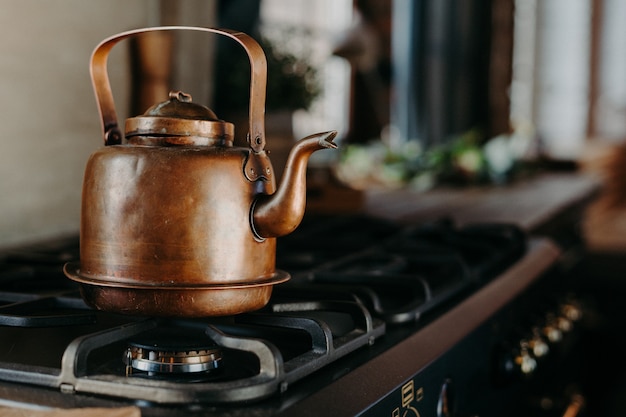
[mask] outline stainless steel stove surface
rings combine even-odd
[[[278,240],[277,267],[290,272],[293,279],[275,287],[270,303],[260,311],[229,317],[189,320],[126,316],[91,310],[84,304],[73,282],[63,277],[62,264],[78,258],[78,239],[73,237],[4,252],[0,259],[0,404],[44,407],[139,406],[143,416],[202,415],[212,416],[327,415],[449,416],[453,407],[478,413],[485,408],[472,400],[480,388],[472,383],[500,384],[493,375],[506,378],[527,372],[516,363],[532,340],[531,326],[519,334],[520,319],[511,307],[554,266],[560,252],[549,239],[531,238],[509,224],[478,224],[459,227],[446,220],[428,224],[402,225],[371,217],[355,216],[314,217],[307,218],[296,232]],[[552,298],[531,307],[545,316],[572,305]],[[516,341],[493,365],[495,341]],[[514,321],[519,338],[501,324]],[[535,340],[551,343],[546,337],[535,334]],[[482,393],[495,401],[498,394]],[[542,319],[542,327],[549,327],[548,319]]]

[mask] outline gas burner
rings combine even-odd
[[[223,355],[222,349],[209,339],[202,332],[192,331],[187,328],[177,328],[173,327],[139,335],[138,339],[129,341],[123,358],[128,376],[134,370],[146,372],[150,375],[161,374],[194,374],[211,372],[218,369]]]
[[[170,374],[207,372],[218,368],[222,353],[220,349],[205,349],[179,352],[175,351],[162,351],[134,346],[130,346],[126,351],[124,359],[128,371],[135,369],[151,373]]]

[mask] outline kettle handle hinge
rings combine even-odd
[[[99,111],[101,116],[103,135],[106,146],[122,143],[122,134],[119,128],[113,96],[107,71],[107,61],[110,50],[121,40],[147,32],[180,30],[213,33],[228,37],[238,42],[245,50],[249,58],[251,69],[249,109],[249,126],[248,140],[250,148],[256,153],[262,153],[265,147],[265,128],[264,121],[267,75],[267,62],[265,54],[262,48],[253,38],[242,32],[215,28],[179,26],[165,26],[161,27],[151,27],[123,32],[103,40],[93,51],[90,63],[90,73]]]
[[[122,143],[122,134],[117,124],[112,126],[106,127],[104,129],[104,138],[105,146],[118,145]]]
[[[266,152],[263,151],[258,153],[254,152],[248,152],[248,155],[244,163],[244,175],[246,179],[252,182],[262,179],[266,181],[270,181],[271,184],[275,184],[273,177],[273,169],[269,158]],[[267,192],[272,193],[274,192],[275,185]]]

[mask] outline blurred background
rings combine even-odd
[[[278,172],[282,166],[283,148],[289,148],[294,139],[319,131],[338,129],[341,152],[316,155],[311,165],[330,167],[345,186],[352,189],[383,186],[427,189],[442,183],[496,183],[503,186],[514,179],[515,167],[538,165],[596,172],[610,191],[588,223],[596,245],[622,245],[618,238],[607,241],[605,230],[621,222],[621,147],[626,135],[626,36],[626,3],[615,0],[316,0],[180,0],[96,0],[2,1],[0,9],[0,87],[4,92],[0,128],[0,246],[10,246],[78,231],[82,174],[88,156],[102,144],[99,119],[88,71],[90,53],[101,40],[124,30],[155,25],[194,25],[239,29],[257,38],[270,58],[267,106],[268,145]],[[171,38],[160,36],[120,44],[110,56],[109,71],[120,119],[140,114],[150,105],[166,99],[169,88],[190,92],[196,102],[212,107],[221,118],[235,123],[238,134],[245,133],[249,75],[238,47],[210,37],[186,34]],[[382,164],[374,178],[359,171],[362,162]]]

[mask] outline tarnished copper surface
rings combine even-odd
[[[273,286],[280,281],[261,286],[256,286],[214,289],[179,289],[175,288],[165,289],[143,289],[116,287],[88,284],[81,284],[81,294],[89,306],[97,309],[117,312],[123,314],[152,316],[159,317],[201,317],[233,315],[259,309],[266,305],[270,298]]]
[[[105,145],[122,144],[123,136],[119,128],[115,105],[107,70],[107,64],[109,53],[114,46],[124,39],[142,34],[158,31],[184,31],[205,32],[217,34],[231,38],[242,46],[250,58],[251,74],[249,105],[249,130],[251,141],[250,145],[254,151],[259,152],[265,148],[265,122],[264,115],[266,91],[267,63],[265,55],[259,44],[252,38],[241,32],[224,29],[197,27],[167,26],[138,29],[120,33],[104,40],[95,48],[91,56],[90,71],[92,81],[102,122]]]
[[[295,230],[304,215],[306,165],[311,153],[319,149],[337,147],[332,141],[337,132],[328,132],[307,137],[296,144],[290,154],[280,187],[276,192],[273,168],[265,150],[263,113],[266,79],[266,62],[264,52],[253,39],[242,33],[206,28],[164,27],[126,32],[103,41],[92,54],[91,72],[101,117],[105,146],[91,155],[85,170],[81,211],[80,264],[65,266],[66,276],[80,283],[83,297],[88,304],[99,309],[143,315],[198,317],[235,314],[260,308],[268,302],[273,285],[289,279],[288,273],[275,270],[276,238]],[[168,101],[154,106],[142,116],[129,119],[126,124],[126,141],[121,139],[106,70],[107,53],[117,42],[130,36],[157,30],[191,30],[225,35],[239,42],[249,55],[252,71],[251,83],[249,148],[232,147],[232,124],[219,120],[211,110],[191,102],[191,97],[182,92],[172,92]]]
[[[146,285],[159,285],[176,282],[183,285],[204,283],[209,284],[238,282],[270,276],[274,272],[275,239],[256,240],[251,232],[249,217],[254,195],[253,185],[244,178],[241,171],[245,150],[233,148],[204,147],[141,147],[120,146],[103,148],[92,156],[87,165],[83,188],[82,216],[80,249],[81,273],[89,277],[105,277],[123,284],[140,282]]]
[[[337,132],[332,131],[312,135],[297,142],[290,152],[278,191],[273,195],[260,195],[253,211],[253,224],[257,234],[264,237],[277,237],[286,235],[294,231],[300,223],[305,213],[306,201],[306,192],[301,192],[306,189],[306,167],[310,155],[317,150],[331,148],[336,148],[336,144],[332,142]]]
[[[192,102],[192,97],[188,94],[178,91],[172,91],[169,95],[170,99],[164,102],[156,104],[147,110],[143,115],[127,119],[125,125],[125,137],[129,143],[145,145],[189,145],[210,146],[215,145],[232,146],[234,135],[234,128],[233,124],[218,119],[214,112],[206,107]]]

